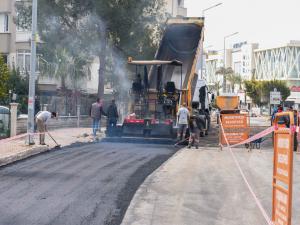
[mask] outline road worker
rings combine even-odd
[[[57,116],[56,112],[41,111],[37,113],[36,118],[37,129],[40,135],[40,145],[46,145],[45,140],[45,132],[47,132],[47,125],[50,119],[52,118],[56,118]]]
[[[118,117],[119,117],[118,112],[118,110],[114,99],[113,99],[107,110],[107,131],[110,135],[114,134],[117,123]]]
[[[97,98],[97,101],[94,103],[92,105],[90,109],[90,115],[93,120],[92,125],[92,129],[94,141],[96,140],[96,135],[98,130],[101,130],[100,124],[102,115],[106,115],[106,113],[104,112],[102,103],[100,99],[101,98]]]
[[[188,127],[189,115],[189,111],[186,106],[186,103],[183,103],[181,107],[179,109],[177,113],[178,121],[178,128],[177,137],[178,141],[182,141],[185,138],[187,129]]]
[[[193,144],[197,150],[199,146],[199,139],[201,126],[199,117],[199,113],[198,115],[193,113],[193,114],[194,115],[190,116],[189,123],[189,130],[190,134],[188,148],[191,148]]]

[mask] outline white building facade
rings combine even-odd
[[[300,41],[291,41],[287,44],[265,49],[260,49],[258,43],[251,43],[243,42],[235,44],[230,49],[226,49],[225,54],[225,68],[231,67],[236,74],[240,74],[243,80],[249,80],[253,77],[258,80],[272,80],[274,79],[287,81],[287,83],[291,90],[291,94],[287,100],[300,105]],[[223,66],[223,51],[220,51],[216,54],[208,54],[206,61],[206,75],[208,83],[212,85],[219,80],[222,84],[223,80],[221,76],[216,74],[217,69]]]
[[[211,51],[206,54],[207,56],[205,62],[205,66],[206,70],[205,72],[208,83],[212,86],[219,81],[221,88],[223,83],[223,75],[219,74],[216,74],[219,68],[224,67],[224,57],[225,59],[225,68],[232,68],[235,74],[240,75],[243,80],[251,79],[255,68],[254,52],[258,47],[258,43],[253,43],[242,42],[234,44],[231,48],[225,50],[225,58],[223,50],[219,51]],[[230,89],[228,82],[227,84],[227,89]],[[238,84],[237,87],[238,89]]]
[[[300,41],[289,41],[291,42],[285,45],[272,48],[264,49],[259,49],[255,50],[255,71],[256,79],[261,80],[270,80],[274,79],[287,81],[287,83],[291,90],[291,96],[287,99],[300,105]]]
[[[187,15],[187,10],[184,6],[184,0],[165,0],[165,6],[167,14],[171,16],[172,17],[181,16],[186,17]]]
[[[226,67],[231,67],[236,74],[241,75],[242,79],[246,80],[251,79],[252,74],[253,76],[253,71],[255,67],[254,52],[258,47],[259,45],[256,43],[252,43],[243,42],[239,43],[235,43],[231,49],[226,50]]]

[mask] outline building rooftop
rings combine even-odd
[[[270,50],[282,48],[289,47],[299,47],[300,49],[300,40],[291,40],[289,43],[281,45],[279,45],[272,47],[266,48],[262,48],[254,50],[254,52],[258,52]]]

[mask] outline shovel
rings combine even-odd
[[[57,149],[61,149],[61,145],[57,143],[57,142],[47,130],[47,133],[54,142],[55,142],[56,146],[53,148]]]

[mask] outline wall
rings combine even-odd
[[[60,117],[56,120],[50,120],[49,124],[48,125],[49,130],[65,128],[76,128],[77,126],[77,117]],[[17,121],[17,134],[27,133],[27,118],[19,118]],[[80,127],[91,127],[92,121],[92,120],[90,117],[86,116],[81,116],[80,119]],[[106,120],[104,119],[102,119],[101,124],[102,122],[102,127],[106,126]]]

